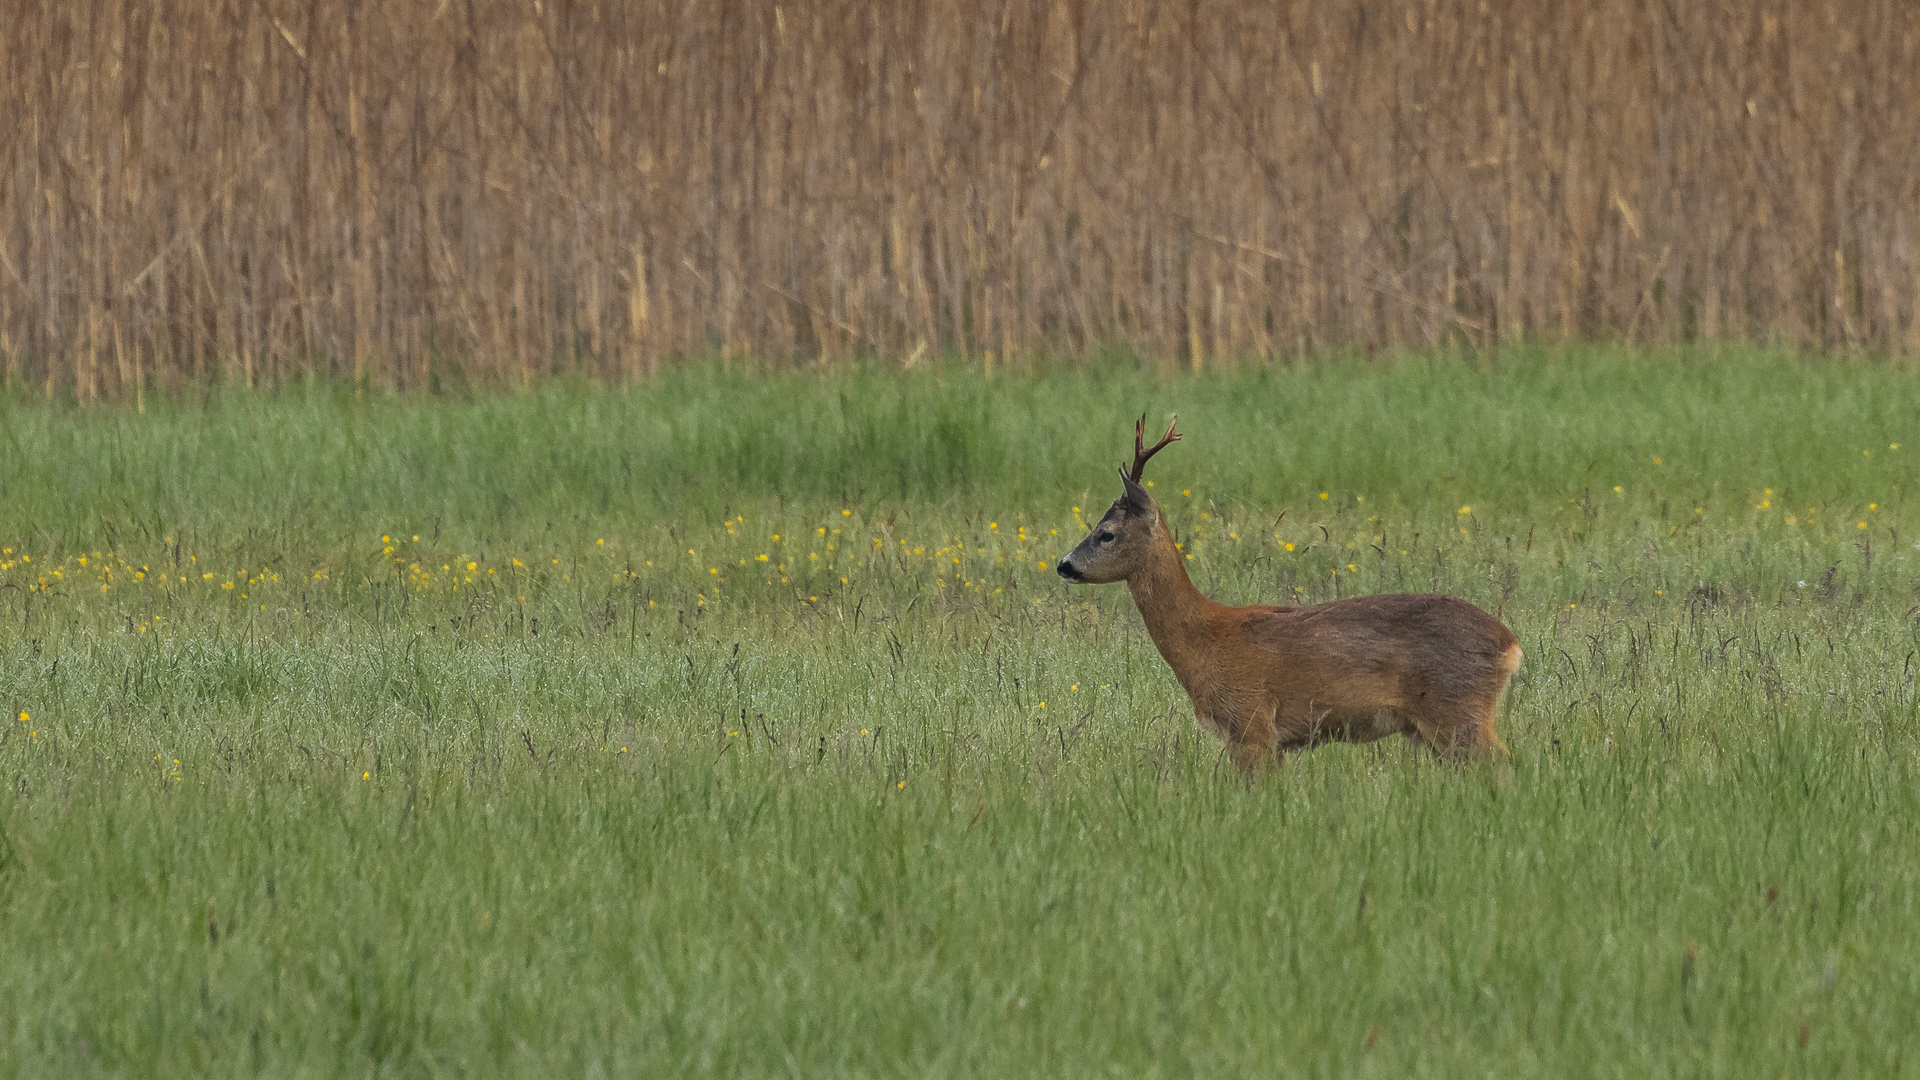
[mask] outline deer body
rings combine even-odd
[[[1282,754],[1331,741],[1365,742],[1401,733],[1443,755],[1508,753],[1496,730],[1497,705],[1523,655],[1515,638],[1500,622],[1469,603],[1449,596],[1406,594],[1365,596],[1306,607],[1226,606],[1209,599],[1192,585],[1163,515],[1137,480],[1147,457],[1179,437],[1170,425],[1167,438],[1151,450],[1143,450],[1137,428],[1134,473],[1121,472],[1128,491],[1080,546],[1057,566],[1061,576],[1076,584],[1125,580],[1154,643],[1191,699],[1197,720],[1222,738],[1236,763],[1250,775]]]

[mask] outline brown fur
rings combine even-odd
[[[1192,585],[1163,516],[1146,492],[1123,473],[1129,492],[1058,569],[1063,577],[1080,583],[1125,580],[1156,646],[1190,696],[1198,721],[1225,740],[1229,754],[1244,772],[1253,774],[1282,755],[1330,741],[1365,742],[1399,733],[1445,756],[1510,756],[1496,729],[1497,706],[1523,654],[1513,634],[1500,622],[1466,601],[1443,595],[1397,594],[1364,596],[1307,607],[1226,606],[1207,598]]]

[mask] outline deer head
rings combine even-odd
[[[1165,436],[1151,448],[1144,447],[1144,415],[1136,425],[1134,461],[1131,470],[1120,469],[1125,492],[1082,542],[1056,566],[1058,574],[1070,583],[1097,584],[1125,580],[1144,564],[1155,543],[1155,533],[1161,529],[1159,508],[1140,481],[1145,464],[1156,453],[1181,437],[1171,422]]]

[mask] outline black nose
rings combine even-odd
[[[1062,560],[1057,567],[1057,573],[1064,579],[1070,582],[1079,582],[1083,577],[1080,571],[1074,567],[1070,560]]]

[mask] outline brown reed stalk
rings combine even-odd
[[[409,0],[29,0],[0,45],[0,345],[5,384],[91,400],[210,380],[268,386],[314,374],[412,390],[448,377],[519,386],[556,371],[632,380],[691,353],[778,363],[951,355],[985,367],[1121,343],[1180,367],[1339,348],[1437,347],[1583,339],[1764,341],[1799,347],[1913,353],[1920,345],[1920,8],[1900,0],[1718,0],[1676,5],[1557,0],[1314,0],[1183,5],[1085,0],[942,3]]]

